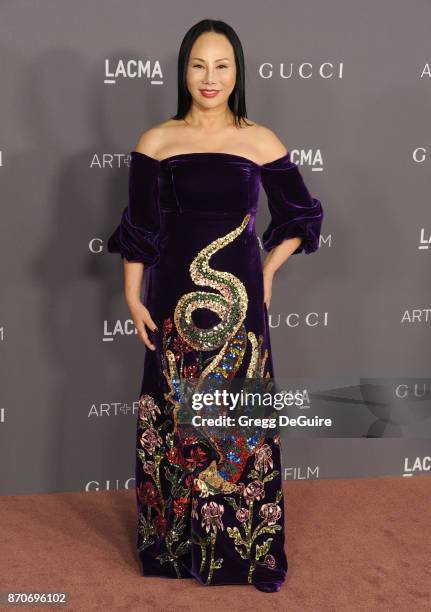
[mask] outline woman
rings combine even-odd
[[[121,254],[124,261],[125,297],[140,337],[147,347],[140,395],[136,445],[136,494],[138,513],[137,543],[143,576],[194,577],[203,585],[250,584],[267,593],[279,590],[287,575],[287,561],[284,549],[284,503],[282,490],[279,436],[267,437],[263,429],[252,436],[238,429],[193,428],[179,418],[179,410],[186,402],[186,383],[202,390],[204,383],[220,381],[228,386],[237,380],[273,378],[268,316],[274,273],[292,254],[317,251],[323,214],[320,202],[311,196],[285,147],[271,130],[246,119],[243,51],[236,33],[224,22],[203,19],[188,31],[180,48],[178,66],[178,114],[143,133],[131,155],[128,205],[108,244],[108,251]],[[267,194],[271,220],[261,239],[268,254],[262,267],[255,225],[260,182]],[[144,304],[140,289],[145,269]]]

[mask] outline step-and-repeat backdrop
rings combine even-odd
[[[429,121],[431,97],[430,4],[395,1],[353,3],[340,1],[217,3],[150,1],[63,2],[14,0],[0,6],[1,68],[1,295],[0,332],[1,367],[0,414],[2,494],[129,488],[134,487],[135,427],[145,348],[139,339],[124,300],[122,259],[107,253],[106,244],[127,202],[128,156],[142,132],[176,113],[177,57],[180,42],[190,26],[205,17],[223,19],[237,31],[245,50],[248,117],[272,128],[289,149],[313,196],[321,200],[325,213],[318,252],[292,256],[276,274],[269,314],[275,373],[281,385],[307,391],[307,401],[297,412],[303,417],[332,414],[336,425],[328,432],[314,427],[283,429],[284,478],[295,479],[430,474],[430,347],[431,141]],[[260,238],[270,216],[262,190],[256,229]]]

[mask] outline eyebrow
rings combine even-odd
[[[204,62],[207,61],[202,58],[194,57],[195,58],[190,58],[194,60],[199,60]],[[229,58],[221,58],[216,60],[215,61],[229,60]]]

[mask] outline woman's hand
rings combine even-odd
[[[152,350],[156,350],[156,347],[150,340],[147,333],[146,326],[154,332],[158,331],[158,329],[152,318],[148,309],[140,300],[135,302],[128,302],[128,307],[135,325],[138,331],[139,336],[146,346]]]
[[[274,274],[271,271],[263,269],[263,273],[264,295],[264,302],[266,305],[267,309],[269,309],[272,295],[272,286]]]

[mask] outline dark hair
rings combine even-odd
[[[222,34],[226,36],[232,45],[234,52],[237,73],[235,86],[228,100],[228,104],[235,117],[235,124],[238,126],[247,117],[245,99],[245,71],[243,49],[240,41],[236,33],[233,28],[223,21],[210,19],[204,19],[192,26],[185,35],[182,41],[179,52],[178,59],[177,75],[178,81],[177,85],[178,89],[177,114],[170,118],[178,120],[184,118],[189,110],[192,98],[187,87],[186,78],[187,66],[192,46],[197,38],[202,34],[206,32],[214,32]]]

